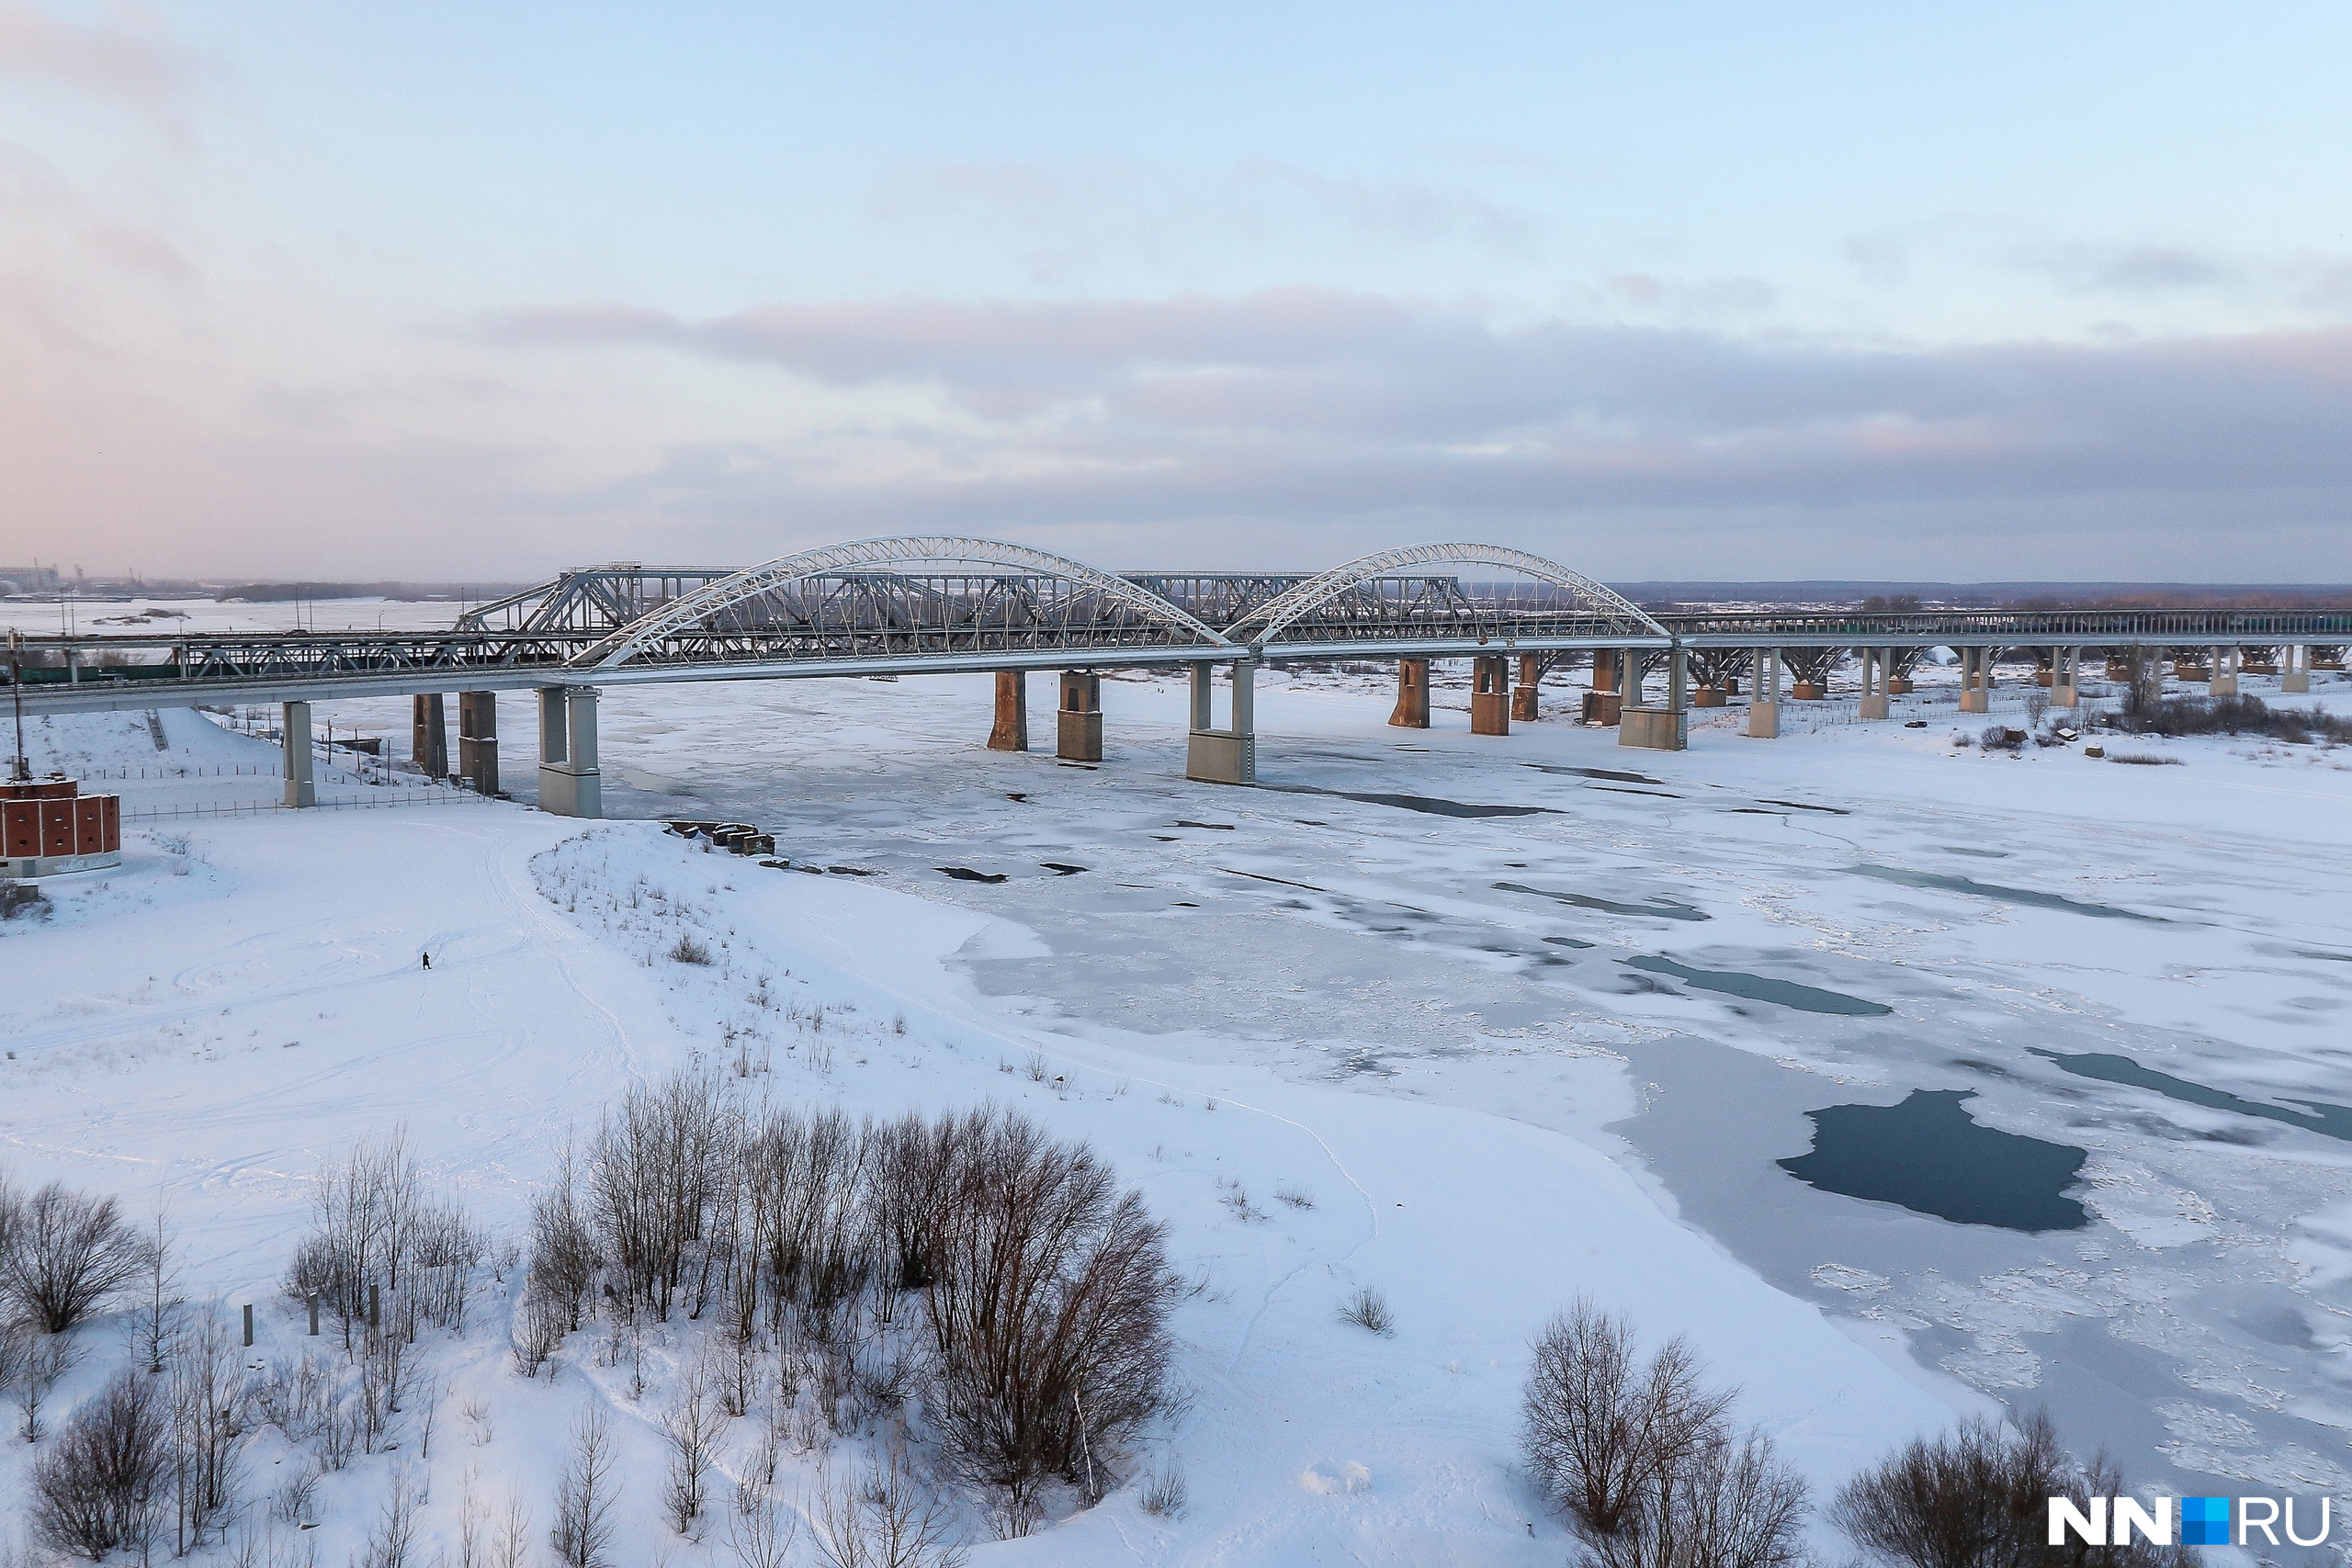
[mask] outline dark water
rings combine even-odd
[[[1895,1106],[1845,1105],[1807,1111],[1815,1125],[1814,1152],[1778,1161],[1781,1168],[1818,1189],[1864,1200],[1888,1202],[1950,1221],[2032,1233],[2086,1228],[2089,1222],[2086,1209],[2064,1191],[2078,1179],[2086,1151],[1989,1128],[1973,1122],[1963,1106],[1973,1090],[1916,1090]]]
[[[1689,967],[1667,957],[1643,955],[1622,961],[1630,967],[1679,978],[1691,987],[1815,1013],[1846,1016],[1883,1016],[1893,1012],[1891,1007],[1841,993],[1742,972],[1704,970]]]
[[[1358,802],[1461,818],[1510,818],[1544,814],[1564,814],[1554,808],[1542,807],[1470,804],[1412,795],[1338,791],[1302,785],[1260,784],[1260,788],[1283,792],[1333,796]]]
[[[1494,889],[1544,897],[1576,906],[1623,916],[1640,916],[1693,921],[1709,919],[1709,915],[1692,907],[1660,898],[1654,898],[1646,904],[1631,904],[1602,899],[1588,896],[1531,886],[1510,882],[1498,882],[1493,885]]]
[[[1761,804],[1794,809],[1838,815],[1851,815],[1850,810],[1804,803],[1761,797]]]
[[[1528,762],[1521,765],[1550,774],[1577,776],[1624,784],[1663,784],[1667,782],[1632,772]]]
[[[1058,875],[1067,875],[1081,874],[1091,870],[1085,866],[1063,863],[1039,863],[1042,867],[1054,872]]]
[[[1000,884],[1007,880],[1005,874],[987,874],[969,868],[956,866],[939,866],[934,869],[956,880],[977,883]]]
[[[1589,942],[1566,936],[1554,935],[1541,939],[1546,943],[1576,949],[1591,949],[1595,944]]]
[[[2296,1111],[2252,1100],[2143,1066],[2124,1056],[2107,1054],[2063,1055],[2038,1050],[2034,1051],[2075,1076],[2146,1089],[2183,1102],[2279,1122],[2342,1140],[2352,1141],[2352,1108],[2324,1102],[2290,1098],[2290,1103],[2308,1107],[2308,1111]]]
[[[1980,883],[1965,877],[1864,863],[1847,868],[1852,874],[1915,887],[1939,889],[1977,896],[2014,905],[2056,909],[2096,917],[2169,924],[2161,918],[2119,908],[2075,900],[2050,893]]]

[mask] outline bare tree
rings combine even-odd
[[[236,1460],[248,1437],[243,1374],[228,1329],[217,1312],[209,1312],[174,1354],[168,1382],[176,1554],[183,1555],[204,1540],[206,1533],[235,1506]]]
[[[892,1443],[881,1453],[870,1455],[865,1468],[837,1487],[825,1483],[812,1515],[815,1542],[829,1568],[959,1568],[966,1555],[953,1539],[945,1510],[919,1486],[901,1447]]]
[[[726,1529],[727,1544],[740,1568],[786,1568],[799,1529],[799,1516],[794,1510],[782,1506],[763,1485],[746,1485],[739,1489],[736,1506],[729,1515]]]
[[[354,1568],[407,1568],[415,1545],[419,1510],[424,1501],[422,1487],[404,1471],[394,1476],[391,1489],[359,1555],[354,1561]]]
[[[28,1325],[14,1325],[4,1332],[18,1341],[17,1368],[13,1386],[19,1413],[19,1434],[26,1442],[38,1442],[43,1435],[41,1414],[50,1392],[78,1358],[78,1348],[63,1335],[44,1335]]]
[[[118,1548],[144,1549],[158,1533],[167,1461],[165,1421],[154,1383],[127,1368],[72,1416],[53,1447],[36,1461],[31,1473],[31,1529],[36,1539],[54,1550],[85,1556],[95,1563]]]
[[[175,1255],[176,1230],[171,1222],[167,1203],[159,1196],[144,1235],[146,1246],[145,1266],[139,1283],[137,1314],[132,1331],[134,1353],[152,1376],[162,1373],[185,1300],[178,1292],[178,1269]]]
[[[71,1329],[108,1296],[137,1276],[147,1262],[145,1239],[121,1221],[114,1199],[86,1196],[51,1181],[17,1206],[5,1248],[0,1248],[0,1292],[51,1335]]]
[[[694,1523],[702,1511],[715,1459],[715,1445],[727,1419],[712,1392],[707,1370],[699,1362],[686,1371],[675,1401],[663,1416],[662,1426],[672,1446],[665,1502],[671,1523],[681,1535],[691,1535]]]
[[[618,1487],[613,1474],[615,1463],[608,1423],[601,1405],[591,1403],[571,1427],[572,1454],[558,1479],[555,1501],[555,1520],[549,1539],[560,1560],[570,1568],[607,1568],[606,1551],[614,1531],[612,1515]]]
[[[1754,1430],[1739,1438],[1714,1429],[1685,1455],[1650,1469],[1619,1533],[1590,1542],[1601,1568],[1791,1568],[1805,1560],[1800,1539],[1807,1490],[1802,1478],[1777,1460],[1769,1438]]]

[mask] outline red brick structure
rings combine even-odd
[[[119,801],[114,795],[83,795],[75,780],[55,777],[40,781],[0,784],[0,876],[35,877],[120,864]]]

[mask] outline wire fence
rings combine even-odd
[[[322,798],[311,807],[294,807],[278,801],[210,803],[124,810],[120,814],[122,820],[152,820],[190,818],[218,818],[319,809],[372,809],[410,806],[480,804],[492,798],[466,789],[382,791],[370,795]]]

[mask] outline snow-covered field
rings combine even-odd
[[[562,1144],[631,1082],[756,1058],[752,1091],[879,1115],[998,1100],[1092,1143],[1172,1225],[1175,1261],[1204,1284],[1177,1310],[1187,1404],[1133,1459],[1185,1475],[1191,1502],[1175,1518],[1144,1513],[1133,1486],[1022,1541],[992,1542],[969,1513],[975,1562],[1559,1562],[1567,1538],[1515,1468],[1515,1414],[1530,1334],[1579,1293],[1695,1346],[1824,1496],[1858,1466],[1962,1413],[2046,1403],[2068,1442],[2166,1492],[2350,1491],[2352,1213],[2346,1145],[2312,1130],[2065,1073],[2045,1055],[2109,1054],[2253,1101],[2352,1104],[2343,1027],[2352,956],[2338,886],[2352,834],[2350,752],[2218,739],[2131,743],[2187,765],[2118,767],[2059,748],[2011,757],[1954,748],[1949,694],[1913,703],[1928,728],[1797,722],[1775,743],[1702,722],[1686,754],[1640,753],[1556,718],[1496,739],[1468,736],[1462,693],[1441,687],[1435,729],[1392,730],[1378,678],[1299,673],[1261,682],[1259,791],[1186,783],[1178,683],[1106,679],[1107,760],[1098,770],[1056,763],[1045,680],[1032,686],[1039,753],[988,753],[985,677],[613,690],[602,713],[609,813],[753,821],[811,875],[707,852],[644,820],[581,825],[505,803],[141,823],[120,870],[57,884],[51,919],[0,926],[1,1128],[20,1185],[58,1178],[174,1215],[191,1294],[258,1308],[257,1359],[301,1353],[304,1325],[279,1284],[322,1162],[402,1122],[434,1178],[515,1239]],[[621,1562],[729,1561],[720,1535],[684,1543],[659,1520],[661,1362],[644,1396],[577,1336],[552,1381],[513,1371],[494,1282],[467,1339],[430,1345],[447,1381],[438,1425],[320,1483],[318,1561],[344,1562],[401,1474],[429,1485],[425,1537],[453,1543],[466,1497],[547,1513],[566,1425],[586,1401],[609,1404],[625,1452]],[[1810,1147],[1809,1109],[1896,1102],[1917,1089],[1969,1090],[1977,1122],[2084,1149],[2088,1228],[2030,1235],[1819,1191],[1775,1166]],[[129,808],[274,795],[275,748],[185,714],[81,717],[37,726],[35,765],[256,771],[123,782]],[[1797,982],[1892,1010],[1841,1017],[1699,988],[1627,959]],[[121,1360],[119,1335],[98,1325],[53,1403],[63,1413]],[[406,742],[405,702],[324,705],[321,716]],[[1358,1285],[1385,1292],[1397,1328],[1380,1338],[1336,1315]],[[266,1500],[294,1455],[272,1438],[247,1451],[247,1493]],[[506,782],[529,795],[526,711],[508,701]],[[0,1447],[0,1497],[21,1497],[31,1449]],[[681,931],[717,944],[708,967],[662,956]],[[817,1484],[815,1454],[788,1461],[786,1489]]]

